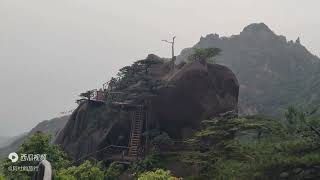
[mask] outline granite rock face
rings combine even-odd
[[[217,116],[222,113],[229,111],[237,111],[239,87],[237,79],[231,70],[224,66],[215,64],[210,64],[204,65],[198,62],[184,65],[170,80],[174,87],[161,90],[158,96],[152,100],[152,118],[158,123],[160,128],[167,132],[172,138],[183,138],[187,136],[199,127],[201,121],[210,117]]]
[[[104,104],[98,104],[89,101],[81,103],[78,107],[72,114],[69,119],[66,125],[58,135],[55,141],[56,144],[60,144],[63,148],[72,158],[76,159],[88,154],[94,152],[103,146],[108,144],[119,145],[125,145],[128,143],[130,126],[130,120],[125,112],[115,111],[106,105]]]
[[[177,139],[187,137],[195,130],[199,127],[201,120],[229,111],[237,111],[239,89],[239,85],[237,79],[230,69],[222,65],[210,64],[202,64],[198,62],[190,63],[181,66],[174,71],[169,71],[170,62],[165,61],[161,64],[153,65],[150,69],[151,78],[165,82],[171,86],[158,89],[157,96],[151,96],[148,125],[149,129],[157,129],[168,133],[170,137]],[[100,148],[111,144],[114,145],[128,146],[130,134],[131,120],[128,112],[122,111],[118,109],[113,109],[109,104],[97,104],[89,101],[83,103],[74,111],[65,127],[58,136],[55,143],[62,145],[69,155],[75,159],[96,151]],[[128,90],[143,84],[139,81],[137,84],[128,87]],[[159,57],[149,55],[148,58],[157,58]]]

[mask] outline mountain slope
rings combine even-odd
[[[29,132],[17,137],[17,138],[8,145],[4,147],[0,148],[0,158],[3,157],[7,156],[10,152],[14,152],[18,150],[19,146],[29,137],[31,136],[38,131],[44,132],[47,133],[52,134],[54,138],[55,138],[59,131],[63,128],[67,121],[69,117],[70,116],[62,116],[64,117],[55,118],[50,120],[46,120],[41,122],[36,126]]]
[[[11,137],[0,137],[0,148],[7,145],[8,143],[9,140],[10,142]]]
[[[17,136],[9,137],[0,137],[0,148],[6,147],[8,146],[15,141],[21,138],[22,137],[27,135],[27,133],[23,133],[23,134]]]
[[[222,55],[216,58],[216,62],[227,66],[235,73],[239,81],[240,85],[239,107],[242,114],[250,114],[261,113],[271,115],[278,115],[285,108],[290,105],[306,106],[313,105],[320,100],[318,91],[320,88],[320,82],[318,77],[320,64],[320,59],[309,52],[300,42],[299,37],[295,42],[286,40],[285,36],[277,35],[264,24],[261,23],[257,24],[252,24],[244,28],[242,32],[238,35],[234,35],[230,37],[220,37],[216,34],[210,34],[205,37],[201,37],[200,41],[191,48],[184,49],[177,58],[177,62],[185,61],[189,55],[193,52],[193,48],[201,48],[216,47],[222,50]]]

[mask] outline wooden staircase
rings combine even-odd
[[[129,157],[131,157],[135,159],[137,159],[139,154],[139,149],[141,142],[141,137],[144,119],[144,110],[142,105],[140,106],[138,106],[136,110],[133,113],[132,118],[131,131],[129,147]]]

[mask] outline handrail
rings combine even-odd
[[[128,147],[124,146],[108,145],[110,146],[107,146],[94,152],[88,154],[79,158],[71,163],[70,166],[74,165],[75,163],[80,162],[80,161],[85,159],[93,155],[97,155],[96,154],[108,149],[115,148],[117,148],[128,149]]]
[[[112,94],[127,94],[125,92],[119,91],[110,91],[107,93]]]

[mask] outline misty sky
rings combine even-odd
[[[278,34],[286,35],[289,40],[294,40],[300,35],[301,42],[315,54],[320,55],[320,25],[319,0],[219,0],[112,0],[0,0],[0,116],[0,136],[8,136],[20,134],[32,128],[40,121],[60,116],[59,112],[67,111],[75,108],[77,95],[85,90],[98,88],[112,76],[119,68],[136,60],[146,57],[150,52],[166,57],[170,57],[170,47],[160,39],[169,39],[174,33],[177,37],[176,44],[177,52],[186,47],[192,46],[203,36],[210,33],[216,33],[227,36],[239,33],[246,25],[256,22],[264,22]]]

